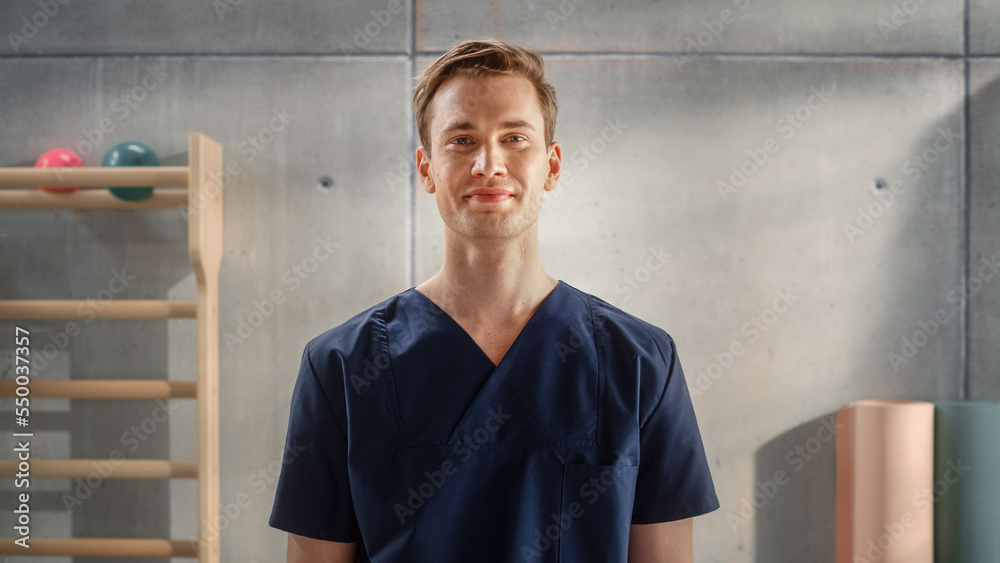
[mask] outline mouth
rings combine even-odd
[[[480,188],[469,193],[471,194],[464,196],[472,201],[488,203],[493,203],[500,202],[513,197],[513,195],[505,190],[497,188]]]
[[[513,197],[511,194],[504,192],[505,193],[483,194],[473,194],[465,197],[473,201],[491,203],[500,202]]]

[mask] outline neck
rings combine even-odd
[[[537,224],[516,239],[469,239],[461,237],[448,229],[445,230],[445,253],[443,265],[439,272],[416,288],[437,303],[461,316],[485,319],[504,319],[534,310],[555,286],[557,281],[546,273],[542,267],[539,255]]]

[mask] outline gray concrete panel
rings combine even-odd
[[[201,131],[222,144],[228,175],[222,179],[225,206],[224,251],[220,283],[221,393],[221,502],[227,506],[245,494],[251,500],[221,531],[224,561],[281,560],[285,549],[285,533],[267,527],[287,424],[291,394],[306,341],[406,287],[408,279],[410,193],[406,188],[385,178],[397,164],[392,158],[408,153],[410,119],[407,96],[409,65],[405,58],[368,58],[363,60],[245,58],[173,59],[11,59],[0,61],[3,139],[0,143],[0,166],[31,166],[43,151],[62,146],[79,148],[86,165],[99,165],[105,151],[120,140],[139,140],[155,148],[163,165],[186,165],[188,134]],[[186,216],[178,210],[117,211],[1,210],[0,299],[99,298],[119,271],[136,276],[113,299],[191,298]],[[191,347],[194,321],[92,321],[65,348],[72,378],[194,379]],[[69,411],[38,418],[37,424],[68,433],[73,457],[107,457],[117,448],[128,458],[182,458],[194,451],[172,435],[193,439],[190,404],[176,411],[177,423],[145,424],[148,431],[131,452],[120,436],[155,416],[153,401],[75,401]],[[71,530],[33,528],[36,535],[171,537],[172,508],[195,511],[189,482],[172,494],[166,481],[131,481],[101,487],[71,519]],[[58,332],[66,321],[21,323]],[[60,498],[45,500],[59,514]],[[190,534],[190,525],[172,532]]]
[[[406,52],[410,44],[409,6],[405,0],[378,0],[366,3],[277,0],[235,0],[148,2],[133,0],[114,2],[69,2],[65,0],[16,0],[0,3],[0,28],[4,39],[0,44],[0,56],[35,54],[311,54],[322,55]]]
[[[1000,19],[1000,3],[996,0],[969,0],[968,6],[969,14],[969,53],[974,54],[1000,54],[1000,27],[998,23]]]
[[[736,57],[692,62],[681,73],[668,57],[559,58],[546,64],[561,107],[555,135],[563,150],[564,175],[559,188],[548,196],[540,218],[541,260],[550,274],[660,326],[675,337],[723,508],[696,521],[697,558],[706,561],[833,561],[833,441],[828,441],[807,460],[794,450],[820,433],[824,420],[848,401],[865,398],[926,399],[960,396],[964,330],[963,311],[948,301],[949,292],[961,286],[964,269],[964,142],[961,63],[944,60],[747,60]],[[416,269],[418,282],[433,274],[441,264],[443,226],[432,197],[417,188]],[[757,482],[766,483],[780,470],[791,478],[774,497],[746,517],[740,514],[744,498],[751,503]],[[915,335],[932,321],[939,326],[929,338]]]
[[[971,119],[970,136],[971,166],[969,231],[970,237],[969,277],[965,292],[958,295],[967,296],[969,309],[969,397],[975,399],[1000,400],[1000,348],[996,345],[1000,334],[1000,319],[996,313],[1000,308],[1000,277],[994,278],[994,269],[1000,269],[1000,226],[997,211],[1000,206],[1000,126],[1000,60],[974,60],[970,68]]]
[[[616,2],[612,0],[560,0],[468,3],[457,0],[419,2],[416,17],[416,47],[418,51],[444,51],[467,37],[494,36],[548,51],[644,51],[694,53],[890,53],[957,54],[962,52],[963,3],[959,0],[932,2],[925,0],[903,0],[831,2],[786,2],[779,0],[711,0],[700,2]]]

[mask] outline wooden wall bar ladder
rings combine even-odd
[[[197,557],[200,563],[220,563],[220,549],[217,528],[219,500],[218,339],[218,278],[222,249],[222,147],[200,132],[189,135],[189,166],[152,167],[66,167],[60,168],[0,167],[0,208],[19,209],[66,208],[83,209],[187,208],[189,254],[197,282],[197,301],[155,300],[117,300],[109,302],[94,317],[105,319],[149,319],[192,318],[197,320],[197,381],[108,380],[31,381],[29,398],[113,399],[197,399],[198,418],[198,460],[188,461],[146,459],[117,461],[110,478],[143,479],[194,478],[198,480],[198,539],[194,541],[147,538],[29,538],[30,549],[15,545],[14,538],[0,539],[0,555],[100,557]],[[75,319],[77,307],[83,300],[0,300],[0,320]],[[85,478],[93,470],[92,459],[30,460],[31,477]],[[154,186],[153,194],[137,202],[119,200],[104,187]],[[0,460],[0,477],[12,479],[17,471],[17,460]],[[68,193],[51,193],[24,186],[79,186],[83,189]],[[15,397],[15,381],[1,381],[0,397]]]

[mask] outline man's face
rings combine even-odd
[[[546,147],[544,122],[536,92],[529,79],[519,76],[494,76],[480,79],[452,77],[439,87],[432,101],[429,131],[433,160],[429,159],[423,146],[417,150],[417,170],[427,193],[435,193],[439,211],[447,227],[463,237],[478,239],[510,239],[520,236],[537,222],[544,191],[554,189],[559,177],[561,150],[557,142]],[[507,193],[493,196],[470,194],[480,188],[502,189]]]

